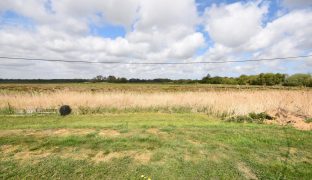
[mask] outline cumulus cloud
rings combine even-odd
[[[298,9],[292,9],[284,15],[276,18],[269,22],[265,22],[270,4],[261,1],[243,2],[228,4],[211,4],[207,6],[203,15],[199,16],[195,0],[108,0],[104,1],[92,0],[88,1],[78,0],[30,0],[26,3],[22,0],[1,0],[0,5],[0,16],[4,16],[5,12],[13,12],[18,16],[29,19],[32,28],[4,23],[0,23],[0,55],[4,56],[75,60],[137,62],[174,62],[236,60],[251,58],[273,57],[293,55],[300,55],[311,51],[312,47],[311,34],[312,20],[311,9],[302,7]],[[190,65],[186,66],[170,65],[163,66],[123,65],[99,65],[64,63],[32,62],[22,62],[10,60],[0,61],[1,70],[0,78],[89,78],[98,74],[145,78],[167,77],[172,78],[199,78],[208,73],[219,75],[237,75],[241,73],[251,73],[263,70],[262,66],[267,67],[274,71],[283,71],[276,62],[255,63]],[[115,25],[125,29],[125,34],[115,38],[96,35],[92,34],[90,24],[96,27]],[[205,37],[203,31],[196,29],[202,25],[209,36]],[[207,48],[206,52],[198,55],[198,49]],[[305,69],[311,66],[308,62]],[[290,3],[286,0],[282,3]]]
[[[214,5],[206,10],[205,14],[206,18],[206,29],[209,33],[212,39],[217,43],[230,47],[234,47],[242,45],[261,30],[262,18],[267,12],[267,6],[260,6],[259,3],[252,2],[248,3],[238,3],[240,2],[228,5],[223,4],[221,5]]]
[[[216,60],[237,60],[248,59],[269,58],[280,57],[299,56],[311,52],[312,46],[310,37],[312,32],[312,12],[308,9],[300,9],[293,10],[265,24],[263,21],[267,13],[268,4],[261,5],[254,3],[236,3],[228,5],[223,4],[219,6],[214,5],[206,10],[206,29],[214,41],[215,44],[204,54],[203,59],[215,61]],[[253,72],[257,69],[264,71],[268,70],[278,72],[285,71],[288,69],[295,69],[295,67],[288,66],[281,68],[286,63],[279,61],[267,61],[259,63],[254,63],[254,71],[248,71],[252,65],[248,64],[239,65],[232,68],[241,73]],[[312,66],[307,66],[300,70],[307,73]],[[258,67],[266,67],[264,69]]]
[[[1,12],[12,11],[21,16],[29,18],[34,22],[34,29],[29,30],[18,27],[3,26],[0,31],[0,52],[2,55],[26,57],[41,57],[49,59],[65,59],[82,60],[105,61],[159,61],[164,62],[171,58],[179,60],[186,60],[192,57],[198,48],[204,45],[204,38],[202,34],[195,31],[195,27],[198,22],[198,17],[195,2],[191,0],[158,1],[150,0],[109,0],[104,2],[95,0],[87,1],[67,0],[61,1],[35,0],[31,0],[26,4],[21,0],[16,0],[12,1],[6,0],[1,2]],[[89,23],[100,25],[113,24],[122,26],[126,29],[126,33],[125,37],[118,37],[114,39],[107,37],[94,36],[89,33]],[[57,68],[61,70],[62,74],[70,73],[66,76],[77,76],[71,72],[76,69],[80,73],[82,68],[89,72],[94,72],[94,68],[100,71],[98,67],[82,66],[70,64],[59,65],[58,63]],[[51,70],[49,63],[41,63],[47,66],[39,66],[40,63],[34,63],[34,67],[37,71],[36,75],[31,75],[28,77],[35,77],[42,69]],[[112,71],[108,66],[105,70],[114,74],[119,75],[126,71],[127,67],[119,67]],[[61,71],[53,71],[51,77],[55,76],[55,73]],[[152,71],[157,69],[150,67],[146,67]],[[138,70],[143,69],[138,66]],[[171,73],[176,70],[172,69]],[[127,74],[128,77],[132,74]]]

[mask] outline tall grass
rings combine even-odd
[[[178,111],[185,109],[188,111],[201,112],[206,112],[214,114],[228,114],[243,115],[252,112],[260,112],[267,111],[279,108],[283,108],[289,111],[311,116],[312,114],[312,91],[298,90],[294,91],[278,90],[256,91],[258,90],[249,91],[245,90],[239,91],[230,90],[226,91],[194,92],[156,92],[152,93],[130,92],[110,92],[106,93],[96,92],[81,92],[65,90],[54,92],[32,93],[0,93],[0,108],[3,109],[7,108],[8,104],[16,110],[32,111],[38,109],[55,109],[64,104],[70,105],[74,110],[83,109],[112,109],[117,111],[127,109],[148,109],[156,111],[158,109],[167,110],[178,109]]]

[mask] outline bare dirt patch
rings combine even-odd
[[[257,177],[248,166],[247,166],[243,163],[241,162],[237,164],[237,166],[238,170],[242,173],[245,178],[248,179],[256,180],[258,179]]]
[[[115,130],[104,129],[106,130],[102,130],[99,132],[99,136],[106,137],[116,137],[120,135],[120,132],[119,132]]]
[[[268,124],[291,125],[300,130],[312,130],[312,123],[307,123],[306,124],[305,119],[309,117],[297,113],[291,112],[281,108],[279,108],[276,110],[268,111],[267,114],[272,117],[273,117],[273,120],[270,120],[264,121]]]

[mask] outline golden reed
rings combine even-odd
[[[4,108],[8,106],[8,104],[16,109],[21,109],[29,110],[39,108],[47,109],[52,108],[57,108],[63,104],[67,104],[74,108],[85,107],[95,108],[95,107],[124,109],[125,108],[140,108],[163,107],[188,107],[195,111],[204,108],[209,108],[211,112],[220,112],[238,114],[242,115],[252,112],[262,112],[272,110],[279,108],[283,108],[289,111],[299,113],[303,115],[312,116],[312,91],[298,90],[289,91],[285,90],[268,90],[264,91],[256,90],[250,91],[246,90],[240,91],[229,90],[227,91],[195,92],[157,92],[151,93],[129,92],[112,92],[106,93],[80,92],[74,91],[62,90],[57,92],[29,93],[0,93],[0,108]]]

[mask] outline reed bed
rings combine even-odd
[[[17,110],[50,109],[56,109],[61,105],[66,104],[70,105],[73,109],[78,109],[82,107],[95,108],[113,108],[121,110],[135,108],[168,108],[183,107],[188,108],[195,112],[201,112],[206,111],[213,114],[218,113],[223,113],[237,115],[243,115],[252,112],[263,112],[273,110],[278,108],[282,108],[288,111],[299,113],[303,115],[312,116],[312,91],[301,90],[289,91],[285,90],[247,91],[249,90],[236,91],[230,90],[226,91],[194,92],[157,92],[153,93],[127,92],[81,92],[65,90],[54,92],[32,93],[0,93],[0,108],[12,107]]]

